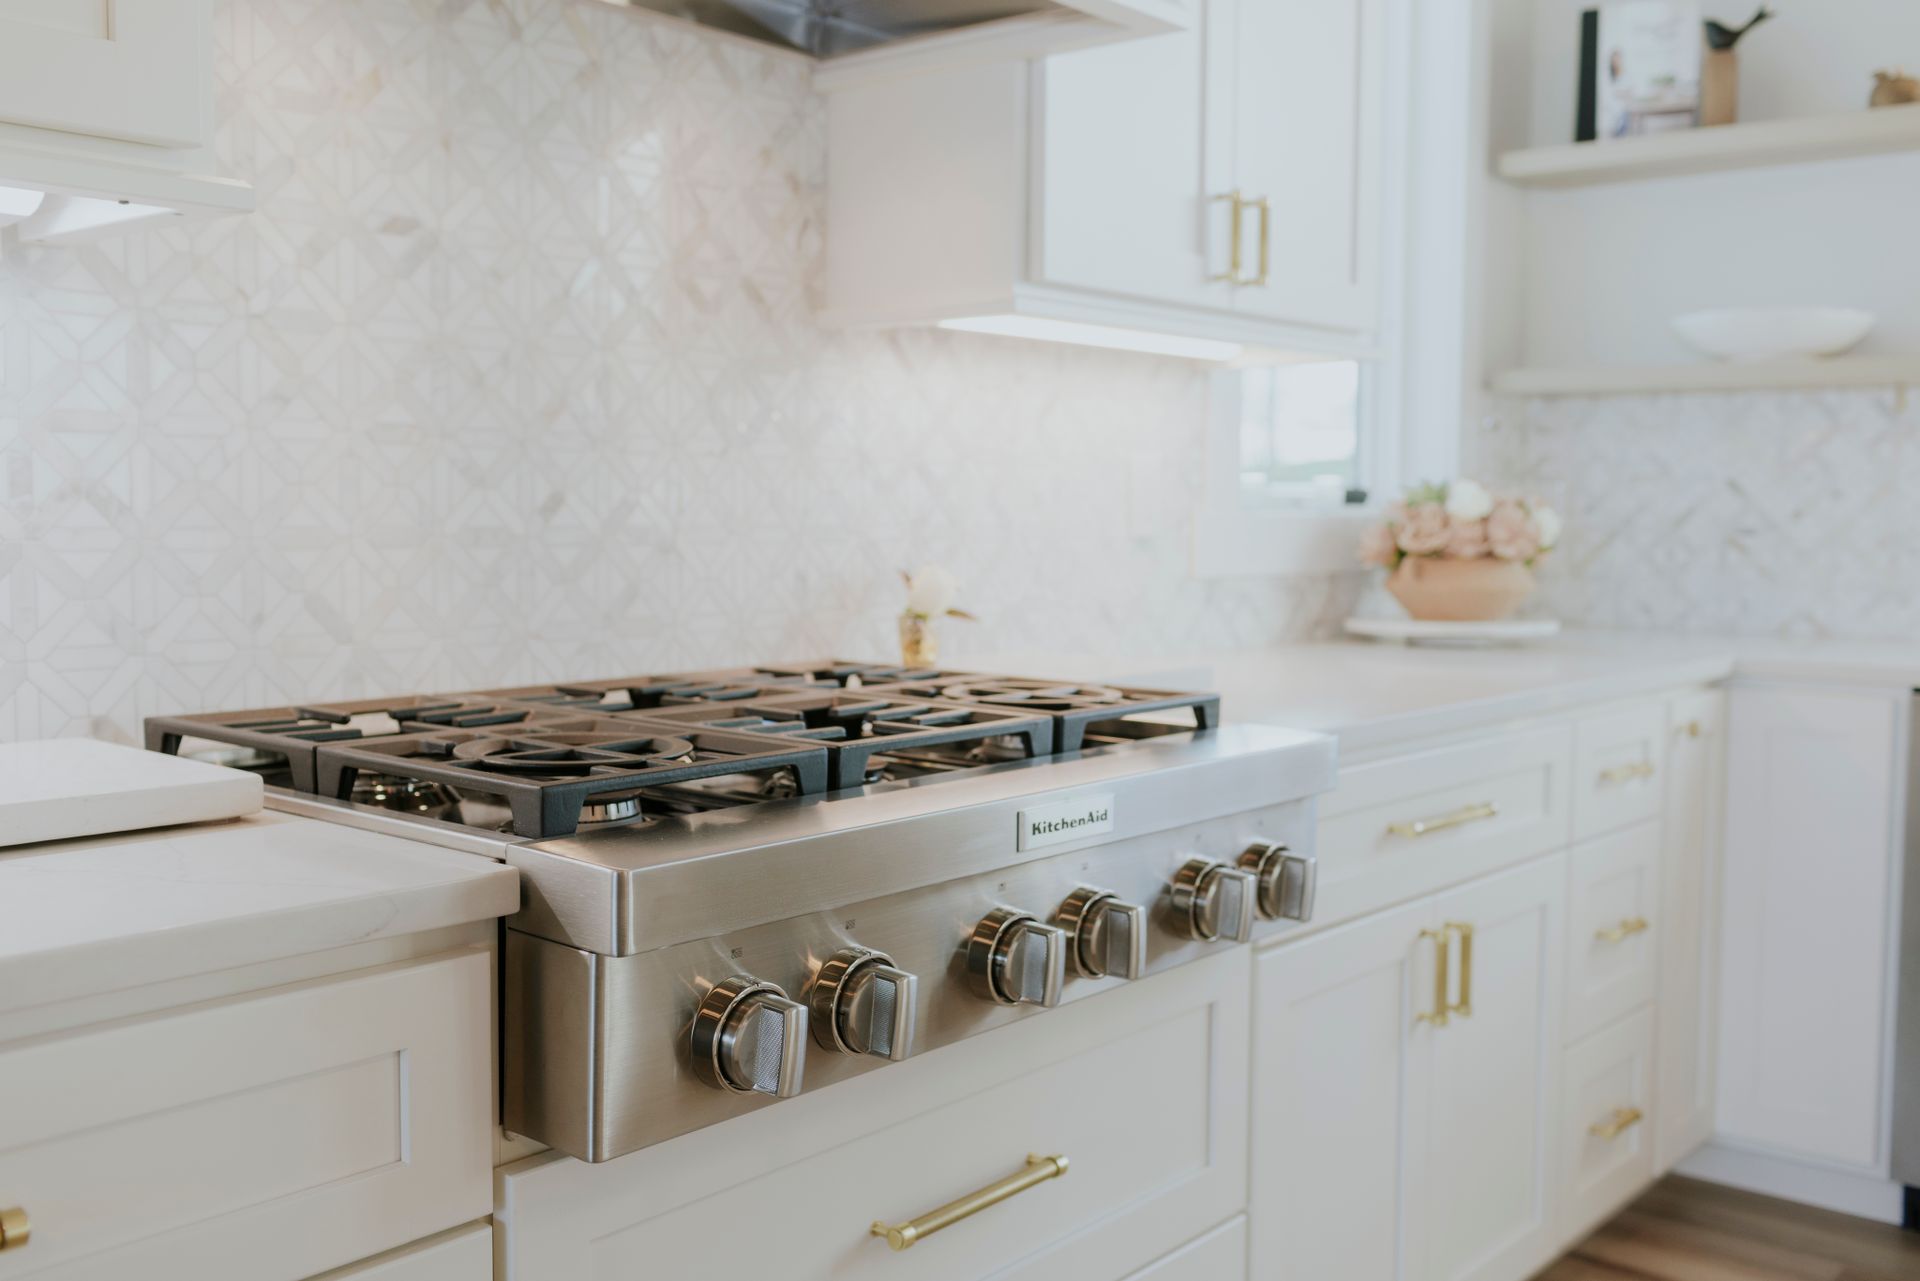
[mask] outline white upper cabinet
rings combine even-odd
[[[203,146],[209,138],[210,0],[0,0],[0,122],[172,148]]]
[[[1387,0],[1207,0],[1188,29],[1031,60],[976,61],[918,67],[912,76],[826,70],[818,80],[830,96],[829,255],[826,320],[847,325],[924,324],[1059,337],[1058,326],[1089,326],[1310,353],[1347,354],[1370,349],[1380,290]],[[1196,346],[1182,354],[1233,355]]]
[[[1217,131],[1230,138],[1231,170],[1224,203],[1238,220],[1240,255],[1232,303],[1242,310],[1296,323],[1359,331],[1373,327],[1378,309],[1385,104],[1386,0],[1214,0],[1212,79]]]

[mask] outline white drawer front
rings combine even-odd
[[[1247,1275],[1247,1218],[1238,1216],[1227,1223],[1131,1276],[1126,1281],[1234,1281]]]
[[[1608,1024],[1652,999],[1657,979],[1661,835],[1659,823],[1650,822],[1576,846],[1569,860],[1569,906],[1567,1038],[1574,1041]]]
[[[1658,703],[1646,703],[1580,719],[1575,726],[1575,761],[1573,794],[1574,838],[1580,840],[1654,818],[1662,811],[1666,731],[1665,707]]]
[[[1336,791],[1321,802],[1318,834],[1319,882],[1316,924],[1345,920],[1565,847],[1569,833],[1568,786],[1572,739],[1566,726],[1551,727],[1446,747],[1342,769]]]
[[[1642,1011],[1569,1048],[1564,1059],[1562,1124],[1563,1182],[1561,1191],[1562,1237],[1570,1241],[1585,1233],[1653,1179],[1654,1137],[1652,1090],[1652,1012]]]
[[[786,1281],[976,1281],[980,1278],[1123,1278],[1245,1207],[1248,953],[1237,949],[598,1166],[549,1155],[503,1171],[496,1219],[504,1225],[505,1277],[513,1281],[735,1281],[746,1276]],[[877,1220],[897,1225],[1018,1172],[1029,1153],[1065,1155],[1070,1169],[896,1253],[868,1229]]]
[[[310,1281],[491,1281],[493,1274],[492,1226],[482,1221],[347,1267],[328,1272]]]
[[[291,1281],[437,1232],[488,1212],[491,1139],[490,965],[483,949],[338,977],[0,1048],[0,1189],[33,1218],[28,1246],[0,1257],[0,1278],[171,1281]]]

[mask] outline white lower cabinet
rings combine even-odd
[[[1560,1234],[1562,1240],[1575,1240],[1639,1191],[1653,1176],[1657,1119],[1653,1090],[1653,1024],[1651,1012],[1643,1009],[1568,1049],[1565,1059],[1560,1141],[1563,1157]]]
[[[1568,1002],[1565,1031],[1568,1042],[1584,1037],[1646,1003],[1653,997],[1657,976],[1657,925],[1662,919],[1659,901],[1662,844],[1660,824],[1655,820],[1578,845],[1569,855]]]
[[[731,1281],[745,1276],[932,1281],[1075,1279],[1117,1281],[1161,1259],[1169,1279],[1188,1276],[1167,1256],[1245,1208],[1249,955],[1236,949],[927,1054],[887,1069],[598,1166],[547,1154],[508,1168],[499,1175],[500,1271],[507,1281],[611,1281],[615,1278]],[[1021,1170],[1030,1154],[1065,1156],[1068,1170],[897,1252],[869,1230],[876,1221],[898,1225]]]
[[[0,1278],[56,1281],[294,1281],[486,1215],[493,1115],[490,957],[482,946],[0,1046],[0,1099],[39,1100],[34,1108],[0,1108],[0,1191],[32,1217],[28,1245],[0,1256]]]
[[[1255,1025],[1254,1172],[1250,1198],[1255,1278],[1361,1281],[1422,1278],[1470,1279],[1519,1277],[1552,1252],[1555,1095],[1559,1055],[1565,859],[1553,856],[1268,952],[1258,962]]]
[[[481,1221],[361,1262],[317,1276],[310,1281],[490,1281],[493,1276],[492,1225]]]
[[[1126,1281],[1230,1281],[1247,1276],[1247,1249],[1248,1227],[1246,1216],[1241,1215],[1134,1274]],[[1074,1275],[1069,1271],[1063,1271],[1063,1276]]]

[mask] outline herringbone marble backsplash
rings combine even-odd
[[[949,628],[949,656],[1035,646],[1077,651],[1247,644],[1324,631],[1345,614],[1357,577],[1203,582],[1189,575],[1186,538],[1202,475],[1204,376],[1180,362],[943,333],[831,335],[809,318],[823,245],[824,113],[801,61],[588,0],[225,0],[217,17],[219,146],[225,171],[252,181],[260,204],[254,215],[57,251],[0,244],[0,737],[91,733],[130,738],[146,713],[721,663],[757,656],[892,652],[898,566],[948,563],[983,623]]]
[[[1540,576],[1542,589],[1531,610],[1592,626],[1748,634],[1913,640],[1920,637],[1920,540],[1896,508],[1920,495],[1920,402],[1893,390],[1849,390],[1787,394],[1685,395],[1540,400],[1479,434],[1476,466],[1486,475],[1549,499],[1564,512],[1567,530],[1561,549]]]

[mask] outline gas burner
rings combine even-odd
[[[763,676],[783,680],[796,680],[855,688],[910,682],[943,681],[968,676],[972,674],[935,668],[884,664],[842,659],[824,659],[801,663],[765,665],[754,670]]]
[[[446,730],[385,739],[321,745],[316,756],[319,793],[344,799],[351,798],[363,773],[453,788],[464,806],[504,805],[510,816],[506,826],[517,835],[536,838],[569,835],[582,823],[611,823],[639,818],[649,811],[683,813],[756,803],[779,796],[812,794],[828,788],[828,768],[824,750],[814,745],[699,726],[648,724],[633,718],[595,717],[533,722],[508,734],[484,730]],[[785,782],[771,786],[768,775],[785,775]]]
[[[957,704],[1023,710],[1053,717],[1056,752],[1076,751],[1091,746],[1114,745],[1162,735],[1215,728],[1219,718],[1219,696],[1207,693],[1188,693],[1030,678],[976,675],[964,679],[909,682],[875,689],[874,694],[932,698]]]
[[[277,782],[282,776],[297,790],[311,792],[316,789],[315,751],[319,744],[350,741],[365,742],[426,733],[438,729],[462,729],[531,723],[547,717],[540,708],[474,695],[450,695],[335,702],[234,712],[148,718],[146,725],[147,748],[178,755],[184,741],[214,742],[256,752],[247,767]]]
[[[814,683],[797,676],[778,677],[752,668],[672,675],[653,675],[482,691],[471,696],[533,704],[600,715],[647,711],[659,707],[751,698],[764,694],[796,691]]]
[[[741,704],[711,705],[659,711],[661,721],[690,721],[736,731],[819,741],[828,749],[833,789],[1050,755],[1053,728],[1047,716],[905,698],[878,690],[765,697]]]
[[[369,772],[361,774],[356,780],[350,798],[354,803],[397,812],[437,816],[445,815],[458,805],[458,798],[452,789],[436,783]]]

